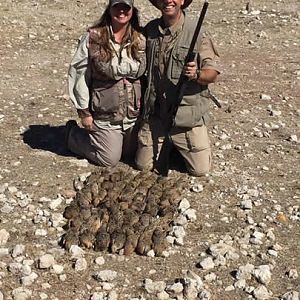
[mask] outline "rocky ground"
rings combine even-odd
[[[79,36],[99,15],[106,2],[102,0],[52,0],[0,0],[1,32],[0,55],[0,132],[1,136],[0,151],[0,299],[196,299],[273,299],[298,300],[300,290],[300,206],[299,173],[300,59],[299,0],[270,0],[232,1],[219,0],[211,1],[205,27],[211,32],[221,56],[222,75],[212,89],[222,102],[222,109],[213,108],[210,129],[212,139],[214,167],[210,176],[204,179],[190,178],[183,197],[182,212],[189,207],[196,210],[196,218],[191,217],[181,229],[181,241],[169,249],[164,257],[128,256],[83,250],[75,246],[69,253],[58,245],[65,222],[61,214],[76,194],[72,183],[82,184],[88,175],[98,168],[74,157],[65,151],[62,135],[65,121],[77,117],[67,95],[66,73]],[[141,13],[141,19],[144,23],[159,14],[146,0],[137,0],[136,4]],[[202,1],[194,0],[189,9],[192,14],[197,14]]]

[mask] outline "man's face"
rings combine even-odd
[[[179,15],[181,10],[181,6],[184,4],[184,0],[158,0],[159,9],[160,9],[164,17],[174,18],[175,17]]]

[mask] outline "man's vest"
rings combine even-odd
[[[208,86],[206,85],[201,85],[193,81],[187,81],[185,87],[183,97],[175,117],[175,126],[191,128],[197,126],[203,125],[207,121],[208,117],[209,102],[210,102]],[[170,55],[169,63],[166,67],[166,72],[169,83],[165,90],[165,96],[168,101],[171,101],[178,96],[176,87],[184,65],[184,61],[188,51],[193,35],[196,26],[196,22],[190,19],[185,14],[184,24],[182,30],[179,34]],[[156,100],[156,93],[153,81],[152,75],[155,52],[158,51],[159,39],[160,35],[159,26],[161,19],[157,19],[150,22],[147,26],[147,42],[148,78],[149,80],[147,89],[145,94],[144,115],[145,118],[149,117],[154,110],[154,104]],[[200,48],[200,39],[197,40],[195,47],[195,52],[198,53]],[[201,66],[201,59],[198,54],[198,67]]]
[[[116,80],[113,72],[113,68],[110,59],[107,63],[103,58],[103,54],[100,53],[99,48],[99,29],[95,28],[90,30],[89,47],[89,60],[91,81],[90,92],[90,105],[89,109],[92,115],[95,120],[108,121],[112,124],[120,124],[126,116],[129,119],[135,118],[139,115],[141,96],[141,86],[140,81],[138,78],[142,76],[145,70],[145,51],[145,42],[142,36],[140,42],[140,65],[138,71],[133,78],[124,78]]]

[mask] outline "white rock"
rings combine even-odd
[[[158,293],[157,292],[156,298],[157,296],[157,300],[169,300],[170,298],[169,294],[165,291],[163,291]],[[192,300],[194,299],[188,298]]]
[[[105,300],[107,299],[106,294],[105,292],[97,292],[93,293],[90,299],[93,300]]]
[[[199,265],[200,265],[202,269],[207,270],[212,269],[216,266],[215,265],[212,258],[210,257],[208,257],[206,258],[199,263]]]
[[[155,257],[155,251],[152,249],[148,251],[147,254],[148,257]]]
[[[179,282],[177,282],[167,287],[166,290],[168,292],[176,294],[180,294],[183,290],[184,289],[183,285]]]
[[[198,295],[198,299],[203,300],[210,300],[211,298],[211,293],[207,290],[202,290]]]
[[[265,94],[261,94],[260,97],[261,100],[271,100],[271,96]]]
[[[183,246],[184,244],[184,238],[183,237],[179,237],[174,239],[174,244],[179,246]]]
[[[31,268],[30,265],[24,264],[23,263],[21,270],[21,274],[24,276],[30,275],[32,271],[31,272]]]
[[[185,298],[185,299],[196,300],[197,298],[198,293],[200,290],[200,288],[198,288],[198,285],[196,281],[192,279],[185,278],[184,281],[184,289],[183,294]]]
[[[235,287],[232,285],[230,285],[226,287],[225,290],[227,292],[229,292],[235,290]]]
[[[272,241],[275,241],[276,238],[274,232],[273,234],[273,230],[268,230],[266,234],[267,238]]]
[[[8,204],[9,203],[5,203],[1,208],[0,210],[3,214],[7,214],[11,213],[14,209],[14,208],[13,206]]]
[[[18,287],[20,288],[17,288],[12,291],[13,299],[16,300],[25,300],[30,299],[32,295],[32,291],[28,289],[22,287]]]
[[[118,300],[118,295],[116,291],[113,291],[109,292],[108,297],[107,295],[107,300]]]
[[[87,262],[86,259],[82,257],[83,258],[78,258],[75,263],[75,267],[74,265],[75,271],[78,271],[76,272],[81,271],[82,271],[86,270],[88,265],[87,266]]]
[[[180,214],[174,221],[173,223],[175,224],[173,225],[184,226],[188,223],[188,221],[187,217],[182,214]]]
[[[271,248],[273,250],[277,251],[281,251],[283,249],[281,245],[280,247],[280,245],[276,243],[277,244],[272,245]]]
[[[244,289],[246,285],[246,281],[245,279],[241,279],[239,280],[234,283],[234,287],[238,289]]]
[[[227,262],[226,258],[224,256],[220,255],[218,255],[218,256],[214,258],[214,262],[215,266],[225,266]]]
[[[260,240],[264,238],[265,234],[261,232],[257,231],[256,231],[254,232],[253,232],[252,236],[255,238]]]
[[[9,272],[10,272],[15,275],[21,274],[21,271],[23,266],[22,264],[17,262],[12,262],[14,263],[10,263],[8,266],[8,268]]]
[[[296,142],[297,143],[298,142],[298,138],[297,135],[289,135],[291,136],[287,139],[292,142]]]
[[[4,296],[2,292],[0,290],[0,300],[4,300]]]
[[[256,299],[261,300],[265,300],[270,298],[270,295],[266,287],[262,285],[258,287],[253,290],[253,295],[255,298]]]
[[[110,270],[101,270],[103,271],[99,271],[94,275],[95,279],[101,282],[103,281],[110,282],[114,280],[117,276],[118,275],[117,272]]]
[[[197,216],[196,211],[195,209],[188,208],[190,209],[188,209],[182,213],[184,214],[182,215],[186,216],[186,217],[189,221],[193,222],[197,220]]]
[[[36,229],[35,234],[37,236],[47,236],[48,233],[47,230],[43,229]]]
[[[244,200],[242,201],[241,202],[240,207],[243,209],[248,210],[252,210],[253,207],[252,202],[251,200]]]
[[[54,264],[52,267],[52,268],[51,272],[55,274],[59,274],[58,275],[63,273],[64,267],[63,265]]]
[[[291,291],[286,293],[282,296],[282,300],[299,300],[299,292],[295,291]]]
[[[146,278],[144,282],[144,287],[146,291],[150,294],[156,294],[164,291],[166,287],[166,283],[163,281],[158,281],[154,282],[150,279]]]
[[[105,260],[101,255],[99,258],[98,256],[95,260],[95,262],[97,265],[101,265],[105,264]]]
[[[71,253],[71,258],[73,259],[77,259],[83,257],[85,253],[83,249],[76,245],[72,245],[70,248],[69,252]]]
[[[238,260],[240,256],[239,255],[239,254],[234,251],[230,250],[225,254],[225,258],[229,260],[234,260],[234,261]]]
[[[174,237],[170,235],[169,234],[166,238],[167,242],[172,245],[172,243],[173,245],[175,241],[175,237]]]
[[[192,186],[192,191],[196,193],[199,193],[203,191],[204,189],[202,184],[196,184]]]
[[[63,282],[66,281],[67,277],[66,274],[63,274],[59,275],[60,282],[61,281]]]
[[[272,256],[277,257],[278,257],[278,252],[272,249],[268,249],[267,253]]]
[[[185,198],[183,198],[180,203],[178,207],[178,210],[181,212],[183,212],[189,208],[190,208],[190,204],[188,200]]]
[[[22,284],[25,286],[29,286],[33,284],[34,282],[38,277],[39,276],[35,273],[33,271],[30,275],[22,277],[21,280]]]
[[[261,283],[265,285],[267,285],[271,280],[271,276],[272,276],[269,265],[262,265],[260,266],[254,270],[252,274],[253,274],[256,279]]]
[[[298,273],[296,269],[290,269],[287,274],[288,278],[293,279],[297,279],[298,277]]]
[[[21,244],[17,244],[14,248],[12,252],[12,257],[14,258],[20,255],[22,255],[25,250],[25,246]]]
[[[173,226],[172,232],[175,237],[177,238],[181,238],[185,237],[186,233],[184,227],[182,226]]]
[[[240,266],[237,271],[235,275],[235,278],[239,280],[241,279],[245,279],[246,280],[251,279],[251,275],[255,267],[251,264],[247,264],[244,266]]]
[[[219,243],[211,245],[209,248],[209,251],[212,256],[215,257],[220,256],[218,255],[225,256],[229,251],[234,252],[235,252],[235,248],[227,244],[219,242]]]
[[[40,269],[47,269],[51,267],[55,264],[55,260],[53,256],[50,254],[46,254],[42,256],[39,259],[39,264],[38,264]]]
[[[0,248],[0,257],[3,257],[9,255],[9,249],[7,248]]]
[[[0,246],[4,246],[7,242],[10,236],[9,232],[7,230],[3,229],[1,229],[0,232]]]
[[[51,200],[51,202],[49,204],[49,208],[53,210],[55,210],[62,204],[63,198],[59,197],[57,199]]]
[[[255,287],[251,286],[246,286],[244,289],[244,291],[250,295],[252,294],[255,289]]]
[[[22,263],[24,264],[22,265],[26,265],[31,266],[34,264],[34,260],[30,259],[24,259]]]
[[[190,270],[188,270],[186,276],[186,278],[192,282],[196,287],[199,292],[202,287],[203,287],[203,283],[201,277],[192,271]]]
[[[52,213],[51,218],[50,216],[50,220],[52,227],[58,228],[56,227],[58,227],[65,222],[64,219],[63,215],[60,213]]]
[[[207,274],[204,276],[204,280],[207,282],[212,282],[216,280],[217,279],[217,275],[214,273],[210,273],[208,274]]]
[[[48,295],[45,293],[40,293],[39,295],[41,300],[43,300],[48,299]]]

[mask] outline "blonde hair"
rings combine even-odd
[[[90,35],[90,43],[95,45],[96,43],[99,52],[100,52],[101,59],[105,62],[109,61],[112,57],[113,50],[112,49],[109,41],[110,39],[110,32],[109,28],[111,24],[111,18],[108,6],[99,20],[94,23],[89,29],[92,33],[92,29],[96,29],[99,34],[95,35]],[[142,29],[139,23],[138,10],[133,6],[133,13],[128,26],[127,31],[123,38],[122,44],[126,43],[130,40],[130,44],[128,48],[128,54],[134,59],[139,60],[139,52],[141,43],[140,42],[142,33]]]

